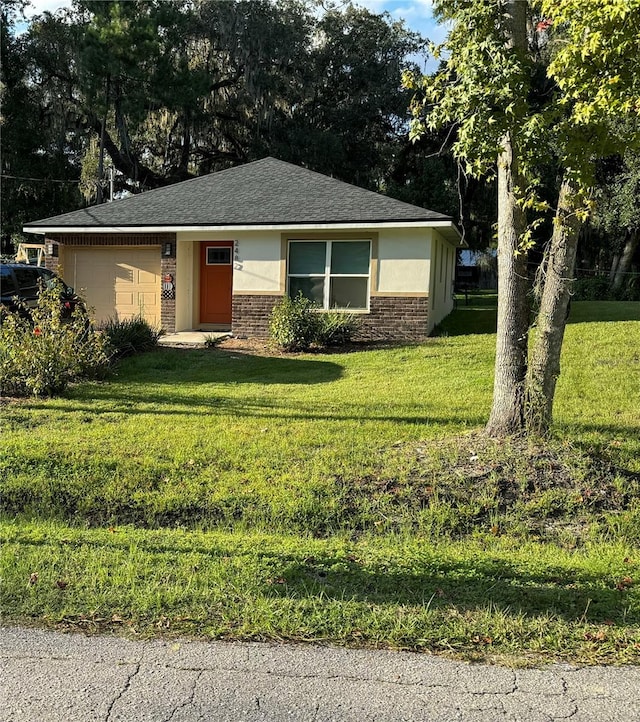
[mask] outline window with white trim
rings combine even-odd
[[[294,299],[300,292],[307,298],[314,301],[324,310],[333,309],[367,310],[369,303],[370,266],[371,244],[370,240],[290,240],[289,245],[288,272],[288,295]]]

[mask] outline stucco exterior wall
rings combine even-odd
[[[445,240],[437,231],[433,231],[432,246],[432,270],[429,289],[430,300],[429,307],[429,332],[453,310],[453,300],[456,254],[456,248]]]
[[[455,248],[432,228],[371,229],[362,229],[360,235],[373,238],[370,289],[371,303],[366,325],[381,324],[383,316],[387,317],[385,323],[397,324],[400,335],[415,338],[426,334],[453,309],[453,281],[455,269]],[[263,307],[240,297],[263,296],[272,305],[286,291],[286,266],[287,238],[296,238],[296,232],[266,231],[198,232],[177,232],[176,267],[176,330],[186,330],[199,327],[199,266],[200,262],[199,243],[203,241],[233,241],[233,286],[234,328],[242,326],[243,333],[256,332],[249,322],[249,316]],[[411,317],[402,321],[399,315],[402,299],[422,299],[416,307],[411,306]],[[374,298],[394,300],[392,304],[375,305]],[[341,232],[327,232],[327,237],[337,238]],[[412,328],[403,329],[408,322]]]
[[[237,231],[232,233],[208,232],[178,232],[177,237],[179,251],[187,246],[204,241],[234,241],[233,293],[247,292],[282,293],[281,283],[282,269],[281,252],[281,232],[259,232]]]
[[[198,277],[194,270],[194,247],[192,243],[176,242],[176,273],[175,306],[176,318],[175,325],[176,331],[188,330],[195,327],[194,318],[194,299],[197,298],[198,290],[194,287]]]
[[[372,295],[380,295],[395,296],[399,294],[414,294],[422,296],[427,295],[429,287],[430,253],[432,229],[395,229],[393,230],[381,230],[379,234],[378,251],[377,277],[372,284]]]
[[[245,293],[281,294],[284,290],[283,286],[284,276],[284,260],[281,256],[281,234],[277,232],[257,234],[246,234],[238,235],[234,249],[234,268],[233,289],[234,295]]]

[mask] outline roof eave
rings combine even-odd
[[[453,221],[446,219],[418,219],[416,220],[388,220],[378,221],[372,220],[347,222],[305,223],[247,224],[201,225],[146,225],[87,226],[25,225],[22,231],[40,235],[51,234],[103,234],[176,232],[222,232],[255,231],[290,231],[315,229],[326,230],[354,230],[369,228],[383,229],[402,228],[435,228],[450,241],[458,244],[462,236]]]

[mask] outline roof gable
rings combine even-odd
[[[120,200],[25,224],[25,230],[36,230],[40,227],[64,229],[74,227],[92,228],[111,227],[133,228],[138,227],[283,225],[308,225],[342,223],[360,223],[452,221],[448,216],[384,196],[286,162],[269,157],[257,161],[146,192]]]

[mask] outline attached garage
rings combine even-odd
[[[62,262],[65,280],[77,290],[86,299],[89,306],[94,309],[97,322],[103,322],[110,318],[129,319],[140,314],[153,325],[161,325],[161,256],[159,246],[135,247],[84,247],[70,245],[64,247]]]

